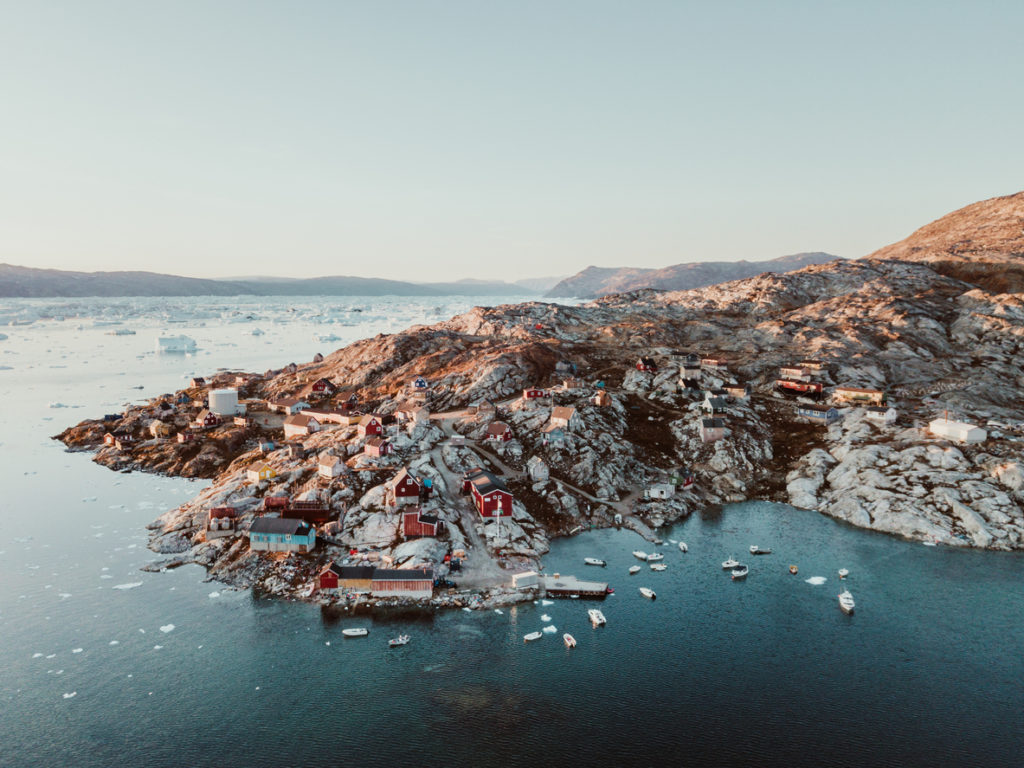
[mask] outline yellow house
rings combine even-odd
[[[160,420],[154,420],[149,425],[149,430],[151,435],[156,438],[167,437],[171,436],[171,426]]]
[[[248,467],[246,470],[247,479],[253,482],[259,482],[271,479],[276,476],[276,472],[268,463],[262,462],[256,462]]]

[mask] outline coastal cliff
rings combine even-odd
[[[214,480],[199,496],[153,522],[151,547],[170,557],[162,565],[201,562],[216,579],[277,594],[306,596],[317,571],[330,560],[370,560],[398,567],[423,564],[498,603],[519,598],[504,586],[513,572],[536,568],[551,538],[620,522],[654,539],[657,528],[710,505],[756,498],[784,501],[864,527],[930,543],[1007,550],[1024,549],[1024,371],[1024,295],[987,291],[995,274],[1020,258],[1011,247],[995,259],[991,247],[965,280],[916,257],[840,261],[683,292],[636,291],[573,307],[534,302],[473,310],[444,322],[358,341],[315,362],[250,376],[223,373],[199,386],[102,421],[86,421],[58,436],[73,449],[98,449],[95,460],[117,469],[138,469]],[[245,535],[209,538],[206,525],[211,509],[229,506],[238,511],[238,534],[263,510],[267,495],[314,500],[329,510],[323,546],[301,559],[250,551]],[[157,417],[180,433],[195,417],[209,389],[236,385],[255,408],[248,423],[213,425],[186,443],[146,433]],[[257,404],[288,397],[308,399],[311,409],[351,414],[282,448],[281,417],[260,411]],[[431,489],[417,500],[422,513],[443,522],[443,534],[409,539],[387,483],[405,467]],[[501,523],[480,517],[461,489],[465,471],[486,466],[515,499]],[[932,434],[926,425],[939,417],[969,422],[989,430],[983,442],[960,444]],[[352,412],[378,415],[393,452],[373,456]],[[812,399],[779,385],[781,367],[808,360]],[[874,392],[886,403],[884,415],[838,397],[841,386]],[[337,456],[345,466],[336,477],[320,477],[317,457]],[[437,604],[465,606],[477,598],[453,592],[434,597]],[[450,574],[445,555],[466,551],[465,570]],[[689,353],[705,359],[700,373],[684,382]],[[254,479],[245,471],[255,462],[267,463],[274,477]],[[809,406],[831,403],[837,409],[819,424]],[[99,448],[108,431],[136,439]],[[506,424],[510,439],[493,439],[493,422]],[[721,402],[705,405],[706,392],[719,393]],[[331,391],[315,392],[320,381],[329,381]]]

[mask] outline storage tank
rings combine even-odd
[[[223,416],[231,416],[235,415],[238,409],[238,391],[235,389],[217,389],[209,392],[209,408],[213,413]]]

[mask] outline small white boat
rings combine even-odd
[[[686,553],[688,552],[688,547],[686,543],[681,541],[677,544],[681,552]]]
[[[731,576],[732,580],[740,580],[745,579],[748,574],[749,570],[747,566],[741,564],[731,570]]]
[[[647,562],[653,562],[660,561],[664,559],[664,555],[660,553],[654,553],[647,555]]]
[[[722,563],[722,568],[725,570],[729,570],[736,567],[740,565],[738,561],[731,557]]]
[[[756,545],[751,545],[749,548],[750,553],[753,555],[764,555],[771,554],[771,548],[765,548],[763,549]]]
[[[632,554],[639,559],[647,561],[648,555],[644,552],[637,550],[632,552]]]
[[[629,567],[628,571],[630,575],[634,575],[640,571],[642,566],[636,565]]]
[[[576,648],[576,641],[574,637],[568,633],[563,634],[563,638],[565,645],[569,648]]]
[[[368,630],[365,628],[352,628],[342,630],[343,636],[348,637],[364,637],[368,635]]]
[[[586,565],[597,566],[606,566],[606,562],[603,560],[595,558],[588,557],[583,559]]]
[[[937,541],[933,540],[926,540],[921,542],[925,546],[933,547],[937,546]]]
[[[397,637],[389,640],[389,647],[397,647],[402,646],[409,643],[410,639],[410,635],[400,635]]]
[[[847,590],[845,590],[838,595],[838,599],[839,605],[842,611],[847,614],[854,614],[855,604],[852,594]]]
[[[535,631],[524,635],[524,642],[529,642],[537,640],[542,638],[543,633],[539,631]]]
[[[644,587],[639,588],[639,592],[645,597],[652,600],[656,599],[656,594],[652,589]]]
[[[606,620],[604,615],[599,609],[589,609],[588,614],[590,620],[594,627],[600,626],[606,624]]]
[[[790,564],[792,565],[789,565],[789,572],[795,576],[798,572],[798,566],[794,564]]]
[[[661,563],[652,563],[649,568],[653,571],[658,571],[658,572],[666,570],[667,566]]]
[[[849,574],[849,570],[845,568],[842,568],[838,570],[838,574],[840,578],[841,579],[845,579]]]

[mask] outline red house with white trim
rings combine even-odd
[[[647,372],[657,372],[657,365],[653,358],[644,356],[641,356],[637,361],[635,366],[638,371]]]
[[[337,388],[331,381],[325,378],[321,378],[314,382],[311,386],[310,392],[318,394],[325,394],[329,395],[334,393]]]
[[[382,436],[384,429],[381,420],[376,416],[372,414],[367,414],[361,418],[358,427],[358,433],[360,437],[375,436]]]
[[[367,440],[364,447],[364,453],[371,456],[381,457],[390,455],[393,451],[393,446],[388,440],[382,437],[374,437]]]
[[[481,517],[503,517],[512,515],[512,506],[514,498],[502,482],[492,473],[479,467],[469,470],[463,477],[463,491],[471,494],[474,503]]]
[[[494,441],[503,442],[510,441],[513,437],[511,428],[507,423],[500,421],[494,421],[487,427],[485,439],[489,441]]]
[[[396,506],[418,503],[423,486],[421,482],[409,472],[407,468],[403,468],[388,484],[387,491],[392,503]]]
[[[530,387],[523,390],[522,396],[524,400],[529,400],[547,397],[547,392],[543,389],[534,387]]]

